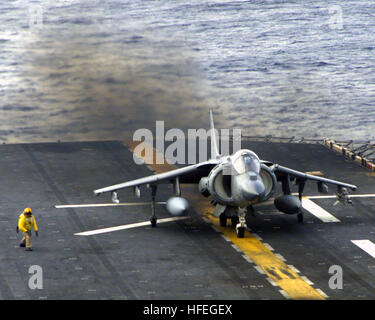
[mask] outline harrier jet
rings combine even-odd
[[[211,158],[207,161],[162,173],[149,176],[95,190],[96,196],[109,191],[112,195],[112,202],[119,203],[117,191],[126,188],[133,188],[136,196],[140,197],[140,185],[147,185],[151,190],[152,199],[151,204],[151,215],[150,222],[154,228],[157,224],[157,219],[155,211],[155,198],[158,186],[162,184],[173,184],[173,194],[166,202],[166,209],[172,216],[179,216],[187,213],[189,204],[185,198],[181,197],[180,184],[197,184],[199,192],[205,197],[212,197],[211,203],[215,206],[214,215],[220,219],[221,226],[225,226],[230,218],[239,238],[243,238],[246,227],[246,213],[254,210],[253,206],[268,200],[273,196],[280,182],[282,189],[282,194],[274,199],[274,205],[280,211],[287,214],[296,214],[299,222],[303,222],[303,214],[301,208],[301,200],[306,180],[316,181],[319,193],[328,193],[328,184],[337,185],[337,191],[336,196],[339,201],[345,203],[351,203],[347,189],[356,190],[357,186],[304,173],[267,161],[261,160],[252,150],[242,149],[231,155],[223,156],[219,155],[217,138],[213,120],[212,111],[210,111],[210,129],[212,148]],[[298,186],[298,197],[291,194],[290,185],[291,180]]]

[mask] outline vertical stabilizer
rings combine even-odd
[[[210,108],[210,126],[211,144],[211,157],[212,159],[216,159],[220,157],[218,146],[218,140],[217,133],[215,129],[214,124],[212,111]]]

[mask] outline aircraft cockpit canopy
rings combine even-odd
[[[258,156],[253,152],[249,150],[241,150],[235,154],[234,157],[233,166],[235,170],[235,174],[237,175],[245,173],[250,171],[258,173],[260,172],[261,165]]]

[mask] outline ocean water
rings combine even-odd
[[[0,142],[11,143],[49,141],[69,141],[103,139],[122,139],[140,128],[155,129],[155,120],[165,120],[165,128],[208,128],[208,109],[213,108],[218,128],[240,127],[250,135],[266,135],[365,140],[374,140],[375,133],[375,1],[362,0],[321,1],[307,0],[218,1],[138,0],[126,1],[72,0],[18,1],[0,0]]]

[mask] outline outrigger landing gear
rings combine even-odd
[[[238,207],[237,209],[238,215],[238,224],[236,225],[236,229],[237,237],[240,238],[244,238],[245,230],[247,228],[246,221],[245,216],[246,218],[246,208],[242,208]]]
[[[301,210],[297,215],[297,219],[298,223],[303,223],[303,214]]]
[[[155,203],[156,189],[157,189],[156,185],[151,185],[152,200],[151,205],[152,214],[150,220],[151,225],[152,227],[156,227],[157,223],[157,218],[155,212]]]
[[[156,227],[157,223],[157,218],[155,217],[151,217],[150,219],[151,225],[152,227]]]

